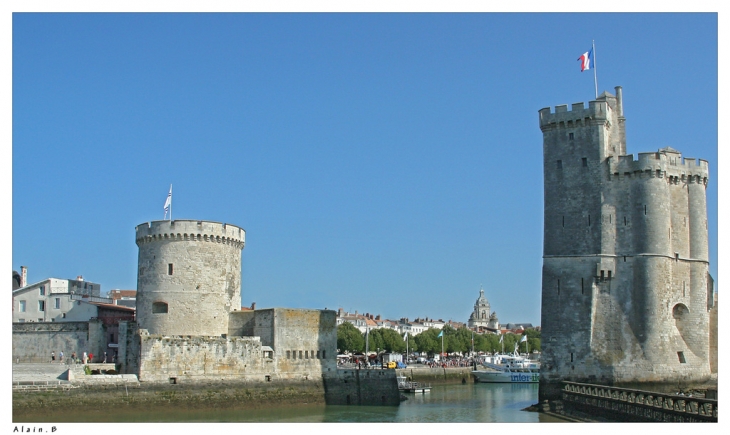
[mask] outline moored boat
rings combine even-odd
[[[488,383],[535,383],[539,382],[539,377],[540,363],[528,359],[516,354],[511,355],[497,355],[489,360],[482,363],[487,369],[485,370],[474,370],[472,372],[477,382]]]

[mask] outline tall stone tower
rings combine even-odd
[[[469,328],[483,327],[485,328],[489,326],[490,316],[490,305],[486,297],[485,297],[483,288],[480,289],[480,294],[474,305],[474,310],[471,314],[467,324]]]
[[[543,137],[544,169],[544,247],[542,281],[542,356],[540,400],[559,399],[560,381],[567,380],[607,385],[640,384],[644,386],[681,385],[703,382],[709,378],[709,311],[713,302],[712,280],[709,276],[708,234],[706,209],[707,161],[685,158],[673,148],[639,154],[637,160],[627,154],[621,88],[616,86],[616,96],[606,92],[586,106],[582,103],[539,110],[539,119]]]
[[[139,248],[138,266],[137,321],[139,328],[148,330],[149,334],[218,336],[228,333],[229,313],[241,309],[241,254],[245,241],[245,230],[229,224],[204,221],[182,220],[142,223],[136,227],[136,242]]]

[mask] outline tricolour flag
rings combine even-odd
[[[169,212],[171,204],[172,189],[172,185],[171,184],[170,189],[168,195],[164,204],[164,208],[165,216],[163,219],[167,217],[167,213]]]
[[[438,338],[443,336],[443,330],[442,330],[437,337]]]
[[[520,342],[524,342],[527,341],[527,337],[525,334],[520,341]]]
[[[578,59],[581,63],[581,72],[588,70],[591,68],[593,53],[592,54],[593,49],[592,49],[582,54]]]

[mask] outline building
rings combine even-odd
[[[668,147],[655,152],[639,153],[637,159],[626,153],[626,139],[621,87],[616,87],[616,95],[605,92],[585,107],[582,103],[540,109],[539,125],[543,135],[544,174],[544,246],[542,280],[542,362],[540,384],[540,401],[558,399],[560,395],[560,382],[565,380],[606,385],[630,384],[653,388],[669,385],[674,389],[705,381],[710,377],[709,313],[713,303],[713,289],[709,269],[706,191],[709,168],[706,160],[683,157],[679,151]]]
[[[495,311],[490,314],[490,306],[489,302],[485,296],[483,288],[480,289],[480,294],[475,303],[474,308],[467,323],[468,328],[478,331],[499,331],[499,322]]]
[[[134,308],[136,307],[136,290],[127,290],[113,289],[108,292],[107,296],[111,299],[113,304],[118,305]]]
[[[94,308],[86,305],[82,305],[81,301],[90,302],[111,303],[110,299],[100,297],[100,284],[85,281],[79,276],[76,280],[53,278],[48,278],[36,283],[24,286],[13,290],[13,322],[42,322],[88,320],[93,316]]]

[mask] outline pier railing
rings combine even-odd
[[[578,383],[563,381],[562,397],[565,407],[572,407],[579,411],[595,413],[598,409],[605,415],[627,421],[694,422],[718,422],[718,411],[717,400],[672,394],[667,394],[599,385]]]

